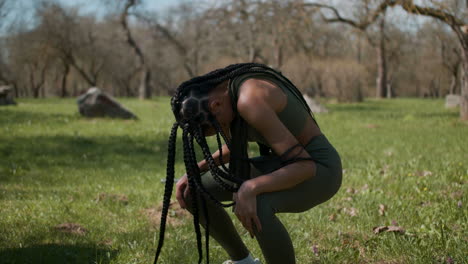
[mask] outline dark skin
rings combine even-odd
[[[259,79],[249,79],[240,86],[237,108],[239,113],[247,123],[260,133],[269,144],[272,150],[278,155],[285,153],[290,148],[298,144],[305,145],[314,137],[322,133],[311,117],[307,118],[302,132],[295,138],[276,115],[286,107],[287,98],[282,89],[270,82]],[[257,195],[264,193],[279,191],[291,188],[313,177],[316,171],[316,164],[312,161],[304,161],[291,164],[270,173],[245,181],[240,187],[237,193],[233,193],[233,199],[236,203],[234,213],[251,235],[254,236],[254,228],[260,232],[262,228],[257,216],[256,199]],[[234,116],[231,104],[231,100],[227,90],[228,82],[226,81],[210,92],[209,110],[216,117],[226,135],[230,138],[229,129]],[[182,208],[186,208],[185,199],[189,193],[187,176],[185,174],[178,182],[176,186],[176,197]],[[229,150],[225,144],[222,149],[223,155],[222,160],[225,162],[229,161]],[[302,147],[293,154],[299,153],[298,157],[309,158],[311,157]],[[198,164],[201,171],[208,171],[208,166],[204,160]],[[211,136],[215,134],[215,129],[209,129],[205,131],[205,136]],[[213,154],[214,160],[220,163],[219,150]]]

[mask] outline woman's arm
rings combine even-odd
[[[250,79],[243,83],[240,89],[239,98],[237,104],[237,109],[240,114],[248,124],[256,129],[266,140],[277,155],[281,156],[299,143],[298,141],[283,124],[277,116],[277,112],[281,110],[285,107],[287,101],[286,97],[280,88],[268,82],[260,80]],[[261,225],[257,215],[256,200],[256,196],[262,193],[278,191],[290,188],[314,176],[316,169],[314,161],[302,161],[293,163],[271,173],[267,174],[245,181],[240,187],[237,193],[234,194],[233,198],[236,202],[234,213],[253,237],[256,232],[261,232]],[[296,157],[306,158],[310,158],[310,156],[301,145],[292,151],[285,159]]]
[[[178,181],[176,185],[176,198],[182,208],[186,208],[186,205],[184,197],[187,197],[189,194],[188,181],[187,174],[184,174]],[[222,160],[224,164],[228,162],[230,156],[230,152],[226,145],[222,145]],[[199,168],[201,172],[205,172],[209,170],[209,168],[208,163],[205,161],[207,160],[203,160],[198,163]],[[215,153],[213,153],[213,157],[217,166],[221,164],[219,149]]]
[[[257,130],[265,139],[270,145],[273,151],[280,156],[292,147],[297,145],[299,142],[290,132],[279,119],[275,110],[284,106],[277,93],[283,93],[280,89],[272,84],[259,80],[252,79],[247,81],[241,86],[239,98],[237,107],[240,114],[248,124]],[[315,164],[312,160],[293,163],[271,173],[257,177],[248,181],[249,186],[255,194],[278,191],[290,188],[314,176],[315,174]],[[311,158],[302,146],[297,146],[286,159],[294,157]]]
[[[222,147],[222,163],[225,164],[229,162],[230,156],[230,151],[226,145],[225,143]],[[198,162],[198,166],[201,172],[204,172],[209,170],[209,166],[207,161],[205,159]],[[220,153],[218,149],[217,151],[212,154],[214,161],[215,159],[216,166],[220,166],[221,164]]]

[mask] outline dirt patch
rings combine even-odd
[[[108,246],[112,246],[113,244],[113,240],[111,239],[106,239],[104,240],[103,240],[98,243],[99,245]]]
[[[62,223],[64,224],[60,224],[54,227],[54,229],[64,233],[69,233],[79,235],[84,235],[89,231],[80,225],[75,223]]]
[[[101,202],[108,201],[113,202],[120,203],[124,205],[127,205],[129,201],[127,196],[122,194],[116,194],[100,193],[96,199],[97,202]]]
[[[169,225],[176,227],[181,225],[190,217],[190,213],[184,209],[182,209],[178,203],[174,201],[171,201],[166,222]],[[159,228],[161,218],[162,204],[161,206],[144,209],[140,212],[148,218],[152,226]]]
[[[380,126],[376,124],[366,124],[365,127],[371,129],[379,128]]]

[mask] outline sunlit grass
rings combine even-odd
[[[142,102],[132,99],[119,99],[140,118],[137,122],[108,119],[86,119],[79,117],[75,100],[48,99],[44,100],[19,100],[19,106],[0,107],[0,263],[151,263],[157,242],[157,224],[148,217],[148,208],[156,212],[162,198],[168,132],[173,121],[167,97]],[[467,263],[468,246],[466,198],[468,178],[468,124],[458,121],[458,111],[444,109],[442,100],[400,99],[396,100],[371,100],[358,104],[329,104],[330,113],[315,115],[323,131],[341,154],[345,171],[342,190],[331,200],[303,214],[284,214],[280,216],[290,232],[296,249],[298,263],[451,263]],[[191,218],[181,218],[179,222],[167,230],[161,263],[197,263],[196,243]],[[61,232],[54,227],[64,223],[76,223],[86,229],[85,234]],[[405,230],[405,234],[389,233],[373,234],[373,226],[398,225]],[[210,254],[211,263],[220,263],[228,257],[212,240]],[[248,246],[256,256],[262,257],[258,245],[245,232],[241,231]],[[180,156],[176,168],[178,176],[184,172]],[[378,213],[380,204],[385,206],[384,215]]]

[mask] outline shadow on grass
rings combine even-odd
[[[100,247],[93,245],[70,245],[48,244],[46,245],[34,245],[24,248],[12,248],[0,249],[0,263],[5,264],[27,264],[31,263],[38,264],[60,264],[64,263],[77,264],[91,264],[100,263],[104,264],[109,263],[117,256],[118,252],[117,250],[112,250],[104,247]]]
[[[57,168],[69,169],[72,168],[80,168],[93,169],[119,167],[123,165],[128,168],[139,169],[146,167],[159,168],[166,164],[167,154],[167,141],[166,137],[151,139],[144,137],[116,136],[88,137],[76,136],[35,136],[31,137],[15,137],[13,141],[0,143],[0,166],[7,168],[16,165],[20,166],[26,170],[38,168],[40,169]],[[181,151],[181,147],[179,143],[177,151]]]
[[[459,116],[459,112],[452,111],[452,112],[447,111],[445,112],[436,111],[438,112],[433,111],[435,112],[428,112],[418,113],[417,116],[418,118],[431,119],[436,118],[434,117],[441,118],[448,118],[446,119],[453,118],[458,118]]]
[[[78,119],[80,115],[76,114],[50,113],[46,113],[26,111],[18,111],[15,109],[6,109],[0,108],[0,124],[7,126],[11,124],[18,125],[24,124],[30,122],[36,122],[40,121],[42,123],[54,123],[62,121],[62,122],[67,119]]]
[[[377,111],[382,111],[383,109],[376,104],[365,102],[367,103],[355,104],[342,104],[329,106],[333,111],[342,112],[358,112]]]

